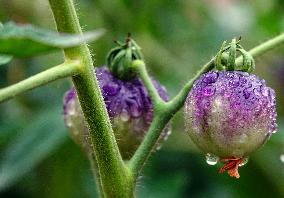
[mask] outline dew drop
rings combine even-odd
[[[71,128],[73,124],[71,119],[70,118],[66,118],[65,121],[66,126],[70,128],[70,126]]]
[[[224,94],[224,97],[228,98],[231,97],[232,93],[230,90],[226,90]]]
[[[261,96],[261,89],[259,88],[254,88],[253,91],[256,96],[259,97]]]
[[[70,116],[74,116],[76,113],[75,101],[70,101],[70,102],[67,107],[67,114]]]
[[[276,133],[278,131],[276,130],[272,130],[271,133],[272,134]]]
[[[238,122],[238,124],[242,129],[245,125],[245,121],[241,120]]]
[[[269,89],[267,87],[261,86],[261,89],[262,95],[267,97],[268,95],[269,97],[270,92],[269,94]]]
[[[233,88],[234,88],[238,87],[240,83],[239,84],[239,79],[233,79],[229,81],[229,86]]]
[[[218,75],[216,72],[214,72],[206,74],[205,78],[204,76],[203,82],[205,82],[207,84],[215,83],[217,81]]]
[[[207,153],[206,156],[206,163],[209,165],[216,165],[219,160],[219,157],[213,154]]]
[[[280,155],[280,160],[283,164],[284,162],[284,154]]]
[[[249,137],[245,134],[242,134],[239,139],[239,143],[241,143],[242,144],[247,142],[248,138]],[[244,124],[241,125],[244,126]]]
[[[278,128],[278,127],[277,123],[274,123],[271,129],[272,129],[272,133],[276,133]]]
[[[246,84],[247,83],[247,79],[246,78],[242,76],[240,79],[240,82],[242,86]]]
[[[123,109],[120,115],[120,117],[123,122],[127,122],[130,118],[130,116],[128,112],[126,111],[128,110]]]
[[[212,86],[208,86],[204,88],[203,93],[205,96],[212,96],[215,92],[215,88]]]
[[[246,165],[248,163],[249,159],[248,157],[245,157],[239,165],[239,167]]]
[[[246,98],[244,99],[248,99],[250,97],[250,93],[248,89],[244,89],[246,90],[243,90],[243,96]]]
[[[70,109],[68,113],[70,117],[71,116],[74,116],[76,112],[75,109]]]
[[[158,145],[156,148],[157,152],[158,151],[161,149],[161,145]]]
[[[210,107],[210,102],[206,101],[203,105],[204,110],[205,109],[209,109]]]

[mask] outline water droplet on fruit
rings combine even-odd
[[[76,111],[75,102],[74,101],[70,101],[70,102],[67,108],[68,109],[67,114],[71,116],[75,115]]]
[[[65,119],[65,122],[66,126],[70,128],[71,126],[72,128],[73,123],[72,125],[72,121],[69,117]]]
[[[241,86],[243,86],[247,83],[247,79],[246,78],[242,76],[241,78],[240,76],[240,80]]]
[[[219,160],[219,157],[213,154],[207,153],[206,156],[206,163],[209,165],[216,165]]]
[[[267,87],[261,86],[261,91],[263,96],[269,96],[269,89]]]
[[[241,120],[238,122],[238,124],[240,127],[244,127],[245,123],[245,121]]]
[[[280,157],[280,160],[283,164],[284,162],[284,155],[283,153]]]
[[[248,89],[245,89],[243,92],[243,97],[244,95],[245,99],[248,99],[250,97],[250,93]]]
[[[259,97],[261,96],[261,90],[258,86],[258,88],[254,88],[253,91],[256,96]]]
[[[203,105],[204,110],[205,109],[209,109],[210,107],[210,102],[206,101]]]
[[[232,94],[231,90],[226,90],[224,93],[224,97],[229,98],[230,98]]]
[[[247,164],[249,159],[250,158],[246,157],[244,159],[243,157],[241,164],[240,162],[239,167],[243,166]]]
[[[205,96],[212,96],[215,92],[215,88],[212,86],[208,86],[204,88],[203,93]]]
[[[120,115],[120,117],[123,122],[127,122],[130,118],[129,113],[128,114],[127,110],[123,109]]]
[[[277,132],[277,130],[274,130],[270,132],[272,133],[272,134]]]
[[[234,88],[238,87],[240,83],[239,84],[239,79],[231,79],[229,82],[229,86],[233,88]]]
[[[216,72],[212,72],[207,74],[206,75],[203,80],[203,82],[205,82],[207,84],[215,83],[217,81],[218,75]]]
[[[244,134],[242,134],[239,139],[239,143],[242,143],[240,144],[247,142],[248,138],[248,135]]]

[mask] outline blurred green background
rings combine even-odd
[[[127,33],[131,32],[134,38],[142,48],[150,73],[169,89],[169,94],[173,97],[198,68],[216,54],[223,40],[229,40],[236,36],[243,36],[242,45],[248,49],[284,31],[284,5],[282,0],[242,0],[174,0],[77,0],[78,11],[84,31],[103,27],[108,31],[103,38],[90,45],[97,67],[105,64],[106,53],[113,45],[113,39],[124,39]],[[64,198],[93,197],[97,196],[88,161],[77,146],[72,142],[64,126],[62,112],[62,96],[71,84],[69,80],[62,80],[19,96],[14,99],[0,105],[0,197],[21,197]],[[282,122],[284,114],[284,48],[279,48],[257,59],[256,73],[267,81],[268,85],[276,89],[278,102],[277,106],[279,129],[271,138],[266,145],[251,156],[248,164],[240,170],[241,178],[237,180],[231,178],[226,174],[218,174],[219,165],[211,166],[206,164],[204,155],[196,148],[184,132],[182,111],[175,116],[173,123],[173,133],[161,149],[151,157],[144,170],[143,175],[139,178],[137,191],[138,197],[194,197],[198,198],[203,197],[284,197],[284,163],[279,159],[284,152],[284,126]],[[53,20],[47,0],[0,0],[0,21],[5,22],[13,20],[19,23],[31,23],[44,28],[55,29]],[[15,59],[9,64],[0,68],[0,87],[7,86],[62,62],[62,52],[23,59]]]

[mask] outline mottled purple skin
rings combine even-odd
[[[247,156],[264,144],[271,134],[275,132],[277,127],[276,120],[276,107],[275,94],[274,90],[266,86],[265,81],[260,79],[255,75],[244,72],[236,71],[212,71],[202,75],[194,84],[192,89],[188,95],[185,104],[185,115],[186,129],[194,142],[203,152],[214,154],[222,158],[231,157],[242,157]]]
[[[122,81],[113,76],[106,67],[96,68],[96,74],[112,124],[119,147],[124,159],[129,159],[140,144],[152,121],[153,117],[153,108],[151,100],[145,87],[140,79],[136,79],[129,81]],[[70,130],[72,135],[77,134],[81,134],[85,137],[88,133],[86,125],[77,97],[74,87],[65,94],[64,103],[64,107],[65,123]],[[168,101],[168,95],[164,87],[160,85],[157,81],[152,80],[159,94],[164,101]],[[169,127],[166,127],[161,135],[160,139],[164,139],[170,134]]]

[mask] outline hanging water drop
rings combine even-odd
[[[243,166],[247,164],[249,159],[250,158],[246,157],[244,159],[243,157],[241,164],[240,162],[239,167]]]
[[[213,154],[207,153],[206,156],[206,163],[209,165],[216,165],[219,160],[219,157]]]
[[[281,162],[284,163],[284,155],[283,153],[280,157]]]

